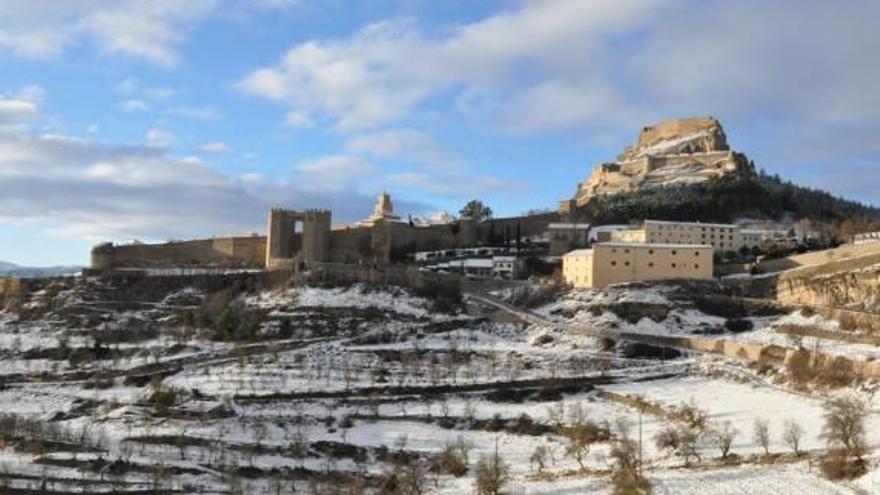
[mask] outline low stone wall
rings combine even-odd
[[[751,362],[771,364],[781,366],[788,364],[797,351],[775,345],[767,345],[716,338],[683,336],[681,337],[639,334],[623,332],[601,331],[592,334],[614,340],[626,340],[656,346],[671,347],[698,352],[716,354]],[[835,360],[844,359],[850,363],[855,374],[864,378],[880,378],[880,362],[852,356],[839,356],[820,353],[818,355],[826,360]]]

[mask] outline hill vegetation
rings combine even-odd
[[[595,197],[580,210],[582,214],[596,224],[625,223],[639,219],[655,219],[685,221],[731,222],[739,218],[778,220],[798,220],[807,218],[812,221],[838,225],[847,220],[858,219],[880,219],[880,209],[837,197],[825,191],[800,186],[763,172],[755,174],[731,174],[699,183],[671,185]]]

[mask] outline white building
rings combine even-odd
[[[760,233],[751,230],[744,236],[739,226],[731,224],[720,224],[693,222],[678,222],[651,220],[646,220],[640,228],[614,231],[611,235],[613,242],[628,242],[652,244],[670,244],[711,245],[716,252],[737,252],[744,248],[750,249],[756,246],[760,246]]]
[[[591,249],[583,249],[570,252],[563,257],[563,275],[565,282],[576,288],[599,288],[612,284],[636,281],[647,281],[677,279],[713,279],[713,249],[712,245],[656,244],[617,242],[595,243]]]

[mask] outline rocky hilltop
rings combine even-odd
[[[563,203],[563,209],[583,206],[596,196],[627,192],[667,185],[704,182],[711,178],[738,172],[749,174],[754,173],[745,156],[730,149],[722,125],[713,117],[693,117],[664,121],[641,129],[636,144],[627,147],[613,162],[598,164],[587,179],[579,184],[574,199]]]

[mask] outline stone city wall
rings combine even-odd
[[[161,244],[101,245],[92,250],[91,268],[101,270],[121,268],[180,267],[263,267],[266,247],[266,236],[245,236],[173,242]]]

